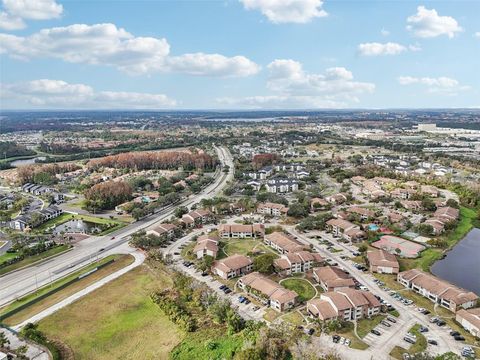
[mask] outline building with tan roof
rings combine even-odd
[[[244,275],[250,273],[253,269],[253,263],[251,259],[243,255],[236,254],[220,260],[215,261],[212,266],[212,273],[217,275],[224,279],[230,279],[235,277]]]
[[[382,249],[377,250],[367,251],[367,257],[371,273],[372,272],[379,273],[394,274],[398,274],[399,270],[399,263],[394,255]]]
[[[324,199],[331,204],[337,204],[335,205],[341,204],[347,201],[347,199],[348,199],[346,195],[342,193],[338,193],[327,197]]]
[[[263,303],[278,311],[289,309],[294,307],[296,303],[298,295],[295,291],[288,290],[279,284],[263,275],[258,272],[254,272],[240,278],[238,282],[239,287],[246,291],[258,299]]]
[[[314,211],[316,210],[325,208],[329,206],[330,204],[327,200],[320,198],[316,197],[311,199],[310,204],[311,210]]]
[[[438,278],[431,274],[422,271],[418,269],[414,269],[402,272],[397,275],[397,281],[406,287],[414,291],[427,298],[433,302],[446,308],[453,312],[455,312],[461,308],[466,309],[474,307],[479,298],[475,293],[456,286],[444,280]]]
[[[202,258],[207,255],[216,258],[218,251],[218,245],[219,239],[217,236],[209,235],[202,235],[197,238],[197,243],[193,250],[193,253],[196,254],[197,258],[198,259]]]
[[[316,281],[320,284],[325,291],[334,291],[341,290],[347,288],[354,288],[355,284],[354,280],[345,272],[337,267],[329,266],[317,268],[313,268],[313,276]]]
[[[265,231],[264,225],[262,224],[245,225],[241,224],[221,224],[218,229],[219,234],[221,238],[251,238],[264,237]]]
[[[297,273],[306,272],[313,268],[313,267],[321,265],[324,261],[323,257],[317,253],[313,253],[306,251],[298,251],[300,252],[283,254],[280,259],[274,259],[274,266],[277,272],[282,275],[289,275]]]
[[[353,289],[345,289],[334,292],[328,292],[321,294],[319,298],[312,299],[307,302],[307,311],[314,317],[324,321],[338,319],[346,321],[350,321],[365,318],[369,318],[380,313],[381,305],[379,301],[372,294],[367,291],[361,291]]]
[[[354,224],[347,220],[336,218],[338,219],[331,219],[326,222],[327,230],[331,232],[336,236],[340,236],[350,241],[359,241],[366,236],[365,232],[360,229],[360,227]]]
[[[200,210],[195,210],[183,215],[181,221],[188,227],[193,227],[199,225],[208,223],[212,218],[212,213],[208,210],[202,209],[198,209]]]
[[[307,249],[308,247],[295,240],[292,236],[282,232],[274,232],[274,233],[266,235],[264,239],[264,243],[269,246],[273,248],[282,254],[293,253],[301,251]]]
[[[288,207],[282,204],[273,203],[269,202],[265,202],[267,203],[262,203],[257,206],[257,212],[262,214],[274,216],[280,216],[285,215],[288,211]]]
[[[146,234],[148,235],[152,235],[160,237],[165,236],[171,238],[175,237],[175,232],[178,228],[176,225],[172,224],[165,223],[157,226],[149,230],[147,230]]]
[[[356,206],[352,206],[346,209],[346,213],[353,214],[359,216],[362,221],[365,221],[371,218],[375,217],[375,212],[372,210],[362,207]]]
[[[461,324],[464,329],[471,333],[474,337],[480,338],[480,308],[475,308],[473,309],[467,309],[469,310],[462,309],[457,311],[456,316],[456,321]]]

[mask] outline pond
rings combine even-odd
[[[35,158],[25,159],[21,159],[13,161],[9,164],[13,167],[17,167],[21,166],[34,164],[36,161],[37,160],[43,161],[47,158],[43,157],[33,157]]]
[[[480,296],[480,229],[474,228],[450,251],[446,255],[444,259],[436,261],[431,268],[431,273],[456,285],[474,292]]]
[[[81,233],[90,234],[97,233],[102,231],[98,225],[94,223],[78,219],[74,219],[66,222],[57,226],[56,227],[53,232],[56,234],[65,233]]]

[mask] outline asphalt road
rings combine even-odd
[[[59,279],[75,271],[91,262],[113,254],[134,252],[132,248],[121,245],[129,241],[130,235],[142,229],[147,228],[172,216],[175,209],[179,206],[190,206],[204,199],[216,196],[233,177],[234,169],[233,158],[225,147],[216,147],[219,159],[223,165],[229,166],[230,171],[226,174],[220,171],[214,182],[199,193],[191,196],[180,203],[170,206],[151,216],[134,223],[106,236],[97,237],[93,236],[77,243],[72,250],[39,264],[0,277],[0,306],[4,305],[49,283]]]

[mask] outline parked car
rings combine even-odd
[[[370,332],[375,335],[380,336],[381,334],[378,330],[374,329],[373,328]]]
[[[389,321],[393,323],[396,323],[397,322],[396,319],[395,319],[392,317],[388,316],[387,319]]]
[[[421,333],[428,332],[429,330],[427,327],[423,326],[422,325],[419,329],[419,330]]]
[[[457,331],[450,331],[450,335],[453,336],[458,336],[461,334]]]
[[[463,336],[459,335],[458,336],[454,336],[454,339],[457,341],[465,341],[465,338]]]
[[[391,327],[391,324],[387,321],[383,320],[382,319],[381,324],[387,327]]]
[[[411,344],[415,344],[416,341],[410,337],[405,336],[403,339],[405,341]]]
[[[228,287],[224,284],[222,284],[219,288],[221,290],[223,290]]]
[[[338,335],[334,335],[333,334],[332,339],[334,343],[338,343],[340,340],[340,336]]]
[[[428,344],[434,345],[438,345],[438,342],[437,341],[433,339],[429,339],[428,341],[427,339]]]

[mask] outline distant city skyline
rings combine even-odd
[[[241,0],[208,1],[115,1],[2,0],[0,8],[0,109],[201,109],[357,109],[432,108],[480,108],[480,3],[472,1],[399,1]]]

